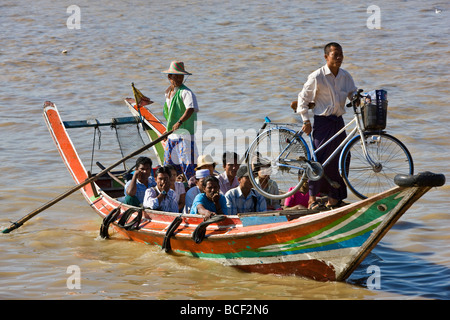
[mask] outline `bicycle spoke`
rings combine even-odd
[[[282,199],[294,193],[293,188],[299,184],[299,178],[303,176],[302,161],[307,160],[307,154],[306,147],[302,140],[295,136],[295,132],[282,128],[269,130],[258,136],[252,144],[249,149],[247,161],[251,173],[253,177],[252,183],[257,191],[266,197],[274,199]],[[272,194],[267,190],[263,190],[257,182],[258,172],[262,169],[270,169],[270,179],[276,182],[279,190],[278,194]]]

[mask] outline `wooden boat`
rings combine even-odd
[[[399,177],[398,181],[403,186],[398,186],[372,197],[338,209],[313,214],[309,211],[289,211],[290,219],[281,211],[252,214],[226,216],[223,220],[209,224],[203,224],[202,216],[156,211],[127,206],[116,198],[123,194],[123,186],[114,188],[112,178],[106,175],[95,182],[87,185],[80,189],[88,203],[103,220],[101,231],[106,238],[110,226],[129,239],[151,245],[159,246],[174,254],[181,254],[217,262],[249,272],[285,275],[296,275],[322,281],[343,281],[348,277],[410,206],[434,186],[443,185],[446,179],[443,175],[425,173],[415,176]],[[76,183],[83,182],[89,177],[65,128],[73,127],[71,121],[63,122],[55,105],[48,101],[44,107],[44,119],[64,162]],[[174,228],[172,224],[179,217],[180,224]],[[141,109],[141,115],[146,116],[148,111]]]

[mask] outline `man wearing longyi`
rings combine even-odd
[[[347,98],[350,99],[357,89],[351,76],[348,72],[340,68],[344,58],[342,47],[338,43],[332,42],[324,46],[324,57],[327,63],[322,67],[310,74],[302,90],[298,95],[297,112],[301,115],[303,122],[302,130],[308,135],[312,132],[314,148],[316,149],[326,142],[330,138],[334,136],[340,129],[344,127],[344,121],[342,116],[345,112],[345,103]],[[340,188],[333,188],[324,177],[318,181],[310,181],[310,192],[309,206],[312,210],[317,208],[321,205],[316,201],[316,196],[320,193],[328,195],[328,201],[326,206],[331,209],[341,206],[346,204],[341,200],[347,198],[347,191],[346,186],[339,173],[338,162],[340,157],[335,157],[324,169],[324,173],[330,179],[340,184]],[[320,151],[317,154],[317,161],[323,163],[332,153],[346,137],[345,131]],[[308,112],[311,105],[314,116],[314,123],[312,128]]]
[[[197,118],[197,113],[199,110],[195,94],[187,87],[183,84],[185,75],[192,75],[185,70],[184,63],[180,61],[172,61],[168,70],[161,72],[168,75],[168,79],[170,84],[165,93],[164,116],[167,121],[167,131],[174,130],[174,133],[170,135],[166,144],[164,158],[164,165],[173,165],[179,174],[183,173],[187,179],[195,175],[196,148],[194,138],[195,127]]]

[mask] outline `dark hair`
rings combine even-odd
[[[170,171],[175,170],[173,171],[177,171],[175,167],[175,166],[168,164],[170,165],[165,165],[164,167],[168,168]]]
[[[156,176],[161,173],[162,174],[168,174],[169,178],[171,177],[171,172],[170,168],[169,168],[165,166],[161,167],[160,167],[156,170],[155,175]]]
[[[210,182],[214,182],[218,184],[218,186],[219,184],[220,186],[219,181],[215,176],[209,176],[205,178],[202,182],[203,189],[204,188],[206,188],[207,183]]]
[[[326,56],[327,55],[330,53],[331,50],[331,47],[334,47],[342,49],[341,45],[335,42],[331,42],[327,44],[326,44],[324,48],[324,52]]]
[[[233,159],[235,163],[238,163],[239,161],[239,157],[237,153],[233,152],[227,152],[229,151],[225,152],[224,151],[222,158],[223,163],[223,167],[225,167],[227,163]]]
[[[137,158],[136,163],[136,170],[142,163],[142,165],[146,165],[148,164],[151,168],[152,166],[152,160],[149,158],[144,156],[140,156],[142,157]]]

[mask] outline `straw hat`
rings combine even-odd
[[[180,61],[172,61],[168,70],[162,71],[162,73],[169,74],[170,74],[191,75],[193,75],[192,74],[184,70],[184,63]]]
[[[197,169],[200,168],[205,165],[213,165],[215,166],[216,164],[210,155],[206,154],[208,155],[200,155],[197,160]]]

